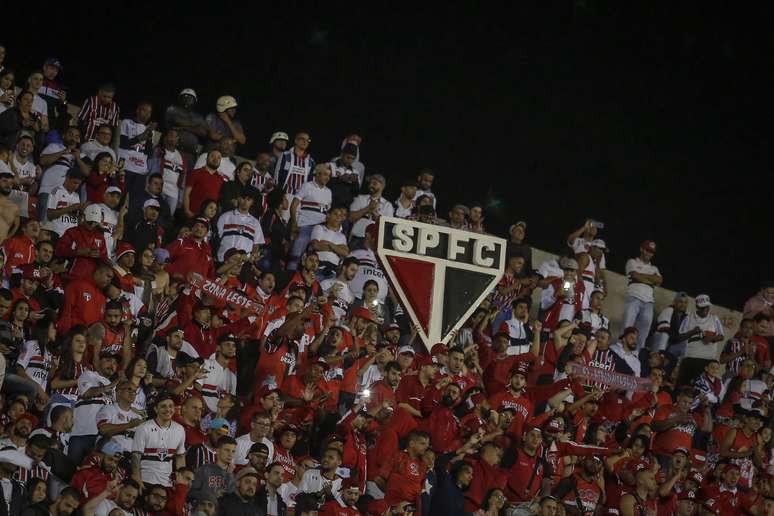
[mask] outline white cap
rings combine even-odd
[[[98,205],[92,204],[85,208],[84,213],[84,219],[86,222],[90,222],[103,223],[103,214],[101,210]]]
[[[406,345],[407,346],[403,346],[398,349],[398,355],[406,353],[409,353],[413,355],[417,355],[413,347]]]
[[[269,144],[273,144],[275,140],[282,139],[288,141],[289,141],[289,138],[286,132],[278,131],[272,134],[270,139]]]
[[[198,97],[195,91],[191,88],[186,88],[182,90],[181,90],[179,94],[179,96],[185,95],[189,95],[194,97],[194,98],[198,100]]]
[[[609,250],[606,245],[605,241],[602,239],[596,239],[591,241],[590,246],[602,249],[605,251]]]
[[[697,296],[695,300],[695,304],[697,308],[699,308],[710,307],[711,305],[710,297],[709,296],[705,294],[700,294],[702,295]]]
[[[237,103],[236,99],[232,96],[222,96],[217,99],[216,104],[216,110],[220,113],[224,112],[228,109],[237,107]]]
[[[119,187],[115,186],[111,186],[107,188],[105,192],[106,194],[115,193],[122,194],[122,190]]]
[[[150,207],[154,207],[158,209],[160,209],[160,204],[158,200],[151,198],[147,200],[146,200],[143,205],[143,209]]]

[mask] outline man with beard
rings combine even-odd
[[[338,268],[338,274],[336,278],[326,279],[320,282],[320,286],[325,294],[327,295],[337,321],[344,323],[351,304],[354,300],[354,295],[349,287],[349,283],[356,276],[358,269],[358,263],[356,259],[352,257],[347,257],[342,260]]]
[[[220,166],[222,158],[220,151],[216,150],[212,150],[207,154],[205,164],[203,167],[193,170],[187,179],[182,204],[184,212],[187,217],[194,217],[200,210],[203,204],[206,199],[218,200],[222,186],[226,182],[226,178],[219,173],[218,169]]]
[[[274,163],[271,154],[264,152],[260,152],[256,158],[252,171],[251,185],[257,189],[262,195],[262,201],[258,207],[259,216],[266,210],[265,196],[274,188],[273,169]]]
[[[428,467],[422,458],[430,445],[430,436],[426,432],[418,431],[412,431],[408,437],[406,449],[397,454],[393,454],[382,466],[374,482],[385,494],[381,506],[387,508],[403,502],[418,504],[424,485]]]
[[[599,483],[599,476],[602,464],[598,456],[592,456],[582,459],[580,471],[576,470],[572,476],[564,478],[554,490],[553,495],[562,500],[567,510],[573,513],[594,514],[597,506],[600,502],[603,495]]]
[[[356,506],[360,498],[361,493],[357,481],[350,477],[342,481],[340,496],[326,502],[320,509],[319,516],[360,516],[360,512]]]
[[[94,271],[98,263],[106,263],[108,259],[108,246],[105,240],[102,228],[102,210],[96,205],[89,205],[84,210],[83,222],[66,230],[56,244],[55,251],[57,256],[72,260],[69,272],[70,277],[77,279],[88,278]]]
[[[369,177],[368,186],[368,193],[355,197],[350,206],[349,221],[352,225],[352,242],[350,247],[357,248],[362,247],[362,243],[365,236],[366,228],[373,222],[378,221],[379,217],[384,216],[391,217],[394,213],[394,208],[392,204],[382,196],[384,190],[386,186],[386,179],[380,174],[375,174]]]
[[[195,156],[199,151],[201,139],[207,136],[208,128],[205,119],[193,109],[198,99],[195,91],[190,88],[184,88],[178,95],[177,103],[168,107],[165,113],[165,128],[177,131],[178,139],[178,146],[188,164],[194,164]]]
[[[333,204],[347,206],[351,204],[359,189],[361,178],[357,170],[353,168],[358,152],[358,147],[353,143],[346,143],[342,148],[341,155],[329,164],[332,172],[332,177],[329,188],[331,189],[333,197]]]
[[[45,215],[48,204],[48,197],[55,188],[63,185],[67,172],[74,167],[80,170],[85,176],[90,173],[91,165],[82,159],[79,147],[81,140],[81,135],[78,127],[69,127],[65,132],[62,138],[62,143],[51,143],[42,149],[39,161],[41,166],[44,170],[38,191],[38,215],[41,222],[47,220]]]
[[[464,496],[470,485],[473,475],[472,465],[462,459],[467,455],[473,453],[480,444],[481,435],[475,434],[458,450],[439,456],[435,464],[435,470],[437,477],[437,484],[431,501],[430,516],[442,516],[463,515],[467,513],[464,509],[465,501]]]
[[[315,168],[315,161],[308,152],[308,147],[311,141],[309,134],[305,132],[297,133],[294,139],[294,146],[290,149],[286,151],[277,159],[274,171],[274,181],[289,197],[289,202],[304,183],[312,180],[312,172]]]
[[[81,497],[80,493],[71,487],[67,487],[59,493],[57,498],[53,502],[49,504],[44,501],[28,507],[22,511],[20,516],[69,516],[75,513],[78,508]],[[9,515],[17,513],[10,512]]]
[[[388,401],[392,407],[397,406],[396,395],[396,391],[401,381],[402,371],[401,366],[398,361],[388,361],[384,368],[384,377],[380,380],[375,382],[370,386],[371,394],[369,400],[369,405],[373,407],[380,405],[383,401]]]
[[[639,331],[634,326],[625,328],[619,341],[610,348],[627,366],[628,372],[622,363],[616,370],[621,373],[634,375],[640,377],[642,372],[642,364],[640,360],[637,348],[638,344]]]
[[[123,451],[120,445],[111,440],[104,443],[100,451],[99,460],[99,464],[81,469],[76,472],[71,481],[70,485],[83,495],[82,503],[85,503],[98,495],[106,489],[109,481],[118,477],[119,474],[117,468]]]
[[[236,483],[236,490],[223,496],[219,501],[218,516],[256,516],[260,511],[254,502],[254,498],[257,491],[259,473],[252,467],[245,467],[238,471],[235,477]]]
[[[19,416],[10,429],[8,437],[0,439],[0,449],[23,449],[26,445],[33,428],[37,423],[37,418],[28,413],[25,413]]]
[[[135,504],[140,493],[140,484],[131,479],[124,479],[118,489],[114,500],[107,499],[102,502],[96,507],[95,516],[106,516],[113,515],[116,508],[122,511],[125,516],[135,515]]]
[[[215,354],[204,361],[203,368],[208,375],[200,381],[201,385],[201,393],[208,409],[214,413],[217,409],[217,403],[223,393],[229,393],[236,396],[236,376],[229,368],[230,361],[236,357],[236,337],[231,334],[225,334],[218,337]]]
[[[277,161],[281,159],[283,154],[287,149],[289,138],[286,132],[278,131],[271,135],[269,143],[271,145],[270,154],[268,153],[270,161],[269,166],[273,176]],[[271,183],[274,183],[273,178]]]
[[[435,210],[437,202],[435,194],[432,191],[432,187],[434,180],[434,171],[428,168],[421,169],[417,177],[418,186],[413,200],[416,201],[421,196],[432,198],[432,205]]]
[[[161,515],[165,508],[170,495],[168,495],[166,489],[162,486],[152,485],[144,490],[143,507],[146,516]],[[135,514],[144,514],[139,511],[135,511]],[[177,472],[176,476],[180,478],[180,472]],[[176,486],[177,488],[180,484],[176,482]]]
[[[342,478],[337,473],[339,467],[342,463],[342,454],[337,448],[329,448],[324,452],[319,469],[309,469],[305,472],[299,487],[299,492],[316,494],[324,496],[328,499],[338,499],[341,491]]]
[[[452,383],[438,382],[435,393],[423,400],[423,412],[430,413],[428,417],[419,423],[418,428],[428,433],[432,442],[433,450],[441,454],[449,452],[456,448],[456,442],[460,434],[461,428],[459,420],[454,414],[454,408],[461,398],[462,390],[458,384]]]
[[[165,338],[165,345],[162,346],[158,341],[151,344],[146,357],[148,368],[148,372],[154,376],[154,385],[160,386],[167,380],[175,377],[174,365],[183,344],[184,331],[180,326],[175,326],[169,330]]]

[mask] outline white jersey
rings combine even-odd
[[[39,116],[43,116],[48,117],[48,106],[46,102],[39,94],[35,94],[33,100],[32,106],[31,107],[31,111]]]
[[[298,210],[296,214],[296,220],[298,227],[310,226],[324,223],[326,217],[326,213],[330,210],[332,199],[332,191],[326,186],[319,186],[316,181],[308,181],[302,185],[295,195],[299,201]]]
[[[221,240],[217,256],[219,261],[224,261],[224,255],[229,249],[236,248],[246,252],[248,254],[252,252],[254,246],[264,244],[265,240],[260,223],[257,219],[248,213],[244,214],[236,209],[223,213],[219,218],[217,224],[219,233]]]
[[[333,480],[329,480],[323,476],[321,471],[317,469],[310,469],[305,472],[299,485],[299,491],[303,493],[318,493],[328,487],[330,487],[331,494],[336,498],[338,498],[340,494],[342,480],[337,474]]]
[[[40,346],[37,340],[29,340],[24,343],[22,350],[17,360],[17,364],[23,368],[26,374],[40,386],[45,391],[47,387],[49,374],[53,365],[53,355],[43,347]]]
[[[600,313],[598,314],[594,312],[590,309],[583,309],[580,313],[580,320],[584,323],[588,323],[591,327],[593,333],[602,328],[609,330],[610,323],[609,318]]]
[[[225,393],[236,394],[236,376],[230,369],[222,367],[215,359],[214,354],[210,358],[204,361],[203,368],[207,373],[206,377],[198,381],[201,385],[201,394],[209,410],[213,412],[217,411],[217,403],[221,394]]]
[[[237,438],[236,450],[234,456],[234,464],[239,465],[244,465],[249,463],[248,454],[251,447],[258,442],[265,444],[269,450],[267,464],[271,464],[273,460],[274,449],[274,445],[271,441],[264,437],[259,441],[253,441],[251,438],[249,432]]]
[[[437,200],[435,195],[432,191],[428,190],[423,190],[419,188],[417,188],[415,195],[413,200],[415,201],[421,196],[426,196],[432,198],[433,204],[433,208],[435,209],[436,208]]]
[[[47,209],[59,209],[71,206],[80,203],[80,198],[78,192],[68,192],[63,186],[59,186],[52,191],[48,199]],[[53,229],[60,237],[70,228],[78,225],[78,212],[71,212],[62,215],[55,219],[51,220],[53,225]]]
[[[17,160],[17,155],[15,152],[12,156],[12,164],[18,178],[23,179],[35,178],[37,174],[36,169],[36,164],[32,159],[28,158],[25,162],[21,162]]]
[[[173,464],[174,456],[185,454],[185,429],[178,423],[171,421],[168,427],[162,427],[154,420],[150,420],[136,427],[132,445],[132,452],[141,454],[140,468],[142,481],[147,484],[157,484],[167,487],[172,487],[171,475],[173,471]]]
[[[628,278],[629,285],[628,286],[627,295],[638,299],[644,302],[649,303],[654,302],[654,287],[647,284],[634,281]],[[628,277],[629,273],[634,272],[643,274],[660,276],[658,268],[651,264],[643,262],[639,257],[627,260],[625,267],[625,273]]]
[[[346,237],[341,230],[331,230],[324,224],[318,224],[313,228],[310,239],[312,241],[326,241],[336,245],[347,245]],[[339,255],[330,251],[318,251],[318,257],[320,262],[326,262],[338,266],[340,259]]]
[[[652,347],[654,350],[661,351],[665,350],[668,346],[669,342],[669,333],[671,329],[671,322],[674,312],[674,306],[668,306],[661,311],[657,316],[656,321],[656,330],[652,337]]]
[[[506,352],[507,355],[516,355],[530,352],[532,343],[531,338],[531,331],[529,332],[526,324],[522,321],[516,318],[512,318],[503,322],[500,329],[502,330],[507,328],[507,330],[510,342]]]
[[[338,322],[343,322],[346,320],[350,305],[351,305],[355,298],[348,284],[335,278],[324,280],[319,285],[327,296],[336,284],[339,288],[337,297],[331,303],[334,314]]]
[[[148,173],[148,158],[144,151],[146,145],[146,141],[141,141],[128,148],[119,148],[119,157],[125,158],[125,170],[133,173],[145,175]],[[120,124],[120,135],[130,139],[135,138],[146,131],[147,127],[146,125],[130,119],[123,119]]]
[[[333,161],[329,162],[329,164],[331,171],[331,178],[340,178],[349,175],[354,175],[357,179],[359,185],[362,185],[363,176],[355,167],[356,163],[353,163],[353,167],[346,167],[340,164],[337,164],[335,158]]]
[[[687,339],[687,344],[685,353],[685,357],[717,360],[724,344],[722,340],[711,344],[706,344],[702,341],[704,336],[724,336],[724,331],[723,326],[719,318],[715,315],[710,313],[705,317],[700,317],[694,312],[689,312],[683,320],[680,326],[679,333],[684,334],[696,327],[700,328],[702,332],[692,336]]]
[[[357,258],[359,267],[355,276],[349,285],[352,293],[355,297],[362,297],[363,286],[366,281],[371,280],[376,281],[379,287],[379,292],[377,298],[380,302],[384,302],[388,293],[388,284],[384,274],[379,265],[373,252],[368,249],[360,249],[352,252],[349,256]]]
[[[184,170],[184,163],[182,155],[178,150],[171,151],[167,150],[163,150],[163,155],[160,160],[159,171],[162,175],[163,179],[163,189],[162,194],[177,199],[180,188],[178,184],[179,179]]]
[[[371,364],[362,375],[360,379],[360,386],[361,390],[370,388],[370,386],[384,378],[383,372],[382,372],[377,364]]]
[[[111,208],[103,203],[101,203],[96,205],[102,213],[103,222],[102,222],[101,226],[103,230],[103,234],[107,245],[108,258],[113,259],[116,243],[113,235],[117,226],[119,212]]]
[[[401,203],[401,198],[399,197],[395,202],[395,207],[394,216],[400,218],[406,218],[412,215],[413,211],[415,207],[415,203],[412,199],[409,203],[408,207],[404,207]]]
[[[138,419],[142,419],[141,416],[132,410],[124,410],[117,404],[106,405],[99,409],[96,416],[97,427],[103,423],[114,424],[125,424]],[[112,436],[112,440],[119,444],[124,452],[131,452],[135,429],[133,428]]]
[[[97,415],[100,409],[106,405],[113,403],[114,399],[114,391],[108,392],[102,395],[86,399],[82,396],[91,388],[109,385],[111,381],[93,370],[85,370],[78,379],[77,383],[78,393],[78,400],[75,405],[73,414],[74,420],[74,424],[70,435],[77,436],[98,435],[97,422]]]
[[[355,222],[352,228],[352,236],[360,238],[364,238],[365,234],[365,230],[374,220],[369,212]],[[355,197],[350,206],[350,212],[358,211],[367,207],[372,199],[368,193]],[[378,212],[380,216],[392,217],[394,213],[394,209],[391,203],[383,197],[379,197],[378,202]]]
[[[218,173],[224,177],[229,181],[233,180],[235,172],[236,166],[229,157],[222,156],[220,165],[218,168]],[[207,153],[202,153],[198,158],[192,170],[200,169],[206,166],[207,158]]]
[[[592,240],[588,240],[581,237],[577,237],[570,246],[575,254],[587,253],[590,249]],[[606,260],[604,255],[600,258],[600,262],[599,266],[603,269],[607,268],[606,267]]]
[[[277,494],[282,498],[288,508],[292,508],[295,507],[295,501],[297,496],[299,492],[299,488],[291,481],[283,483],[277,490]]]
[[[82,158],[87,158],[92,161],[93,161],[98,154],[103,153],[109,153],[113,159],[113,163],[117,163],[117,158],[115,152],[111,146],[101,144],[95,140],[84,143],[81,147],[81,152]]]
[[[61,156],[45,170],[41,178],[39,189],[39,193],[51,193],[55,188],[63,185],[67,171],[75,165],[75,160],[73,155],[68,153]],[[56,154],[66,149],[65,146],[59,143],[51,143],[42,150],[41,156]]]

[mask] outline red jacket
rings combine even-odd
[[[360,511],[355,507],[343,506],[335,499],[327,502],[322,506],[319,512],[319,516],[360,516]]]
[[[184,327],[184,337],[204,360],[208,358],[216,351],[216,344],[212,329],[209,326],[205,328],[196,322],[192,321]]]
[[[34,263],[37,257],[35,244],[24,234],[19,235],[5,240],[2,245],[2,249],[5,255],[5,264],[4,268],[5,276],[9,279],[15,268],[24,265]]]
[[[185,277],[190,273],[198,273],[205,277],[213,278],[215,270],[212,255],[212,251],[208,243],[203,241],[199,242],[190,237],[187,237],[182,239],[178,239],[166,246],[170,256],[166,269],[169,274]]]
[[[93,169],[85,180],[86,186],[87,200],[91,203],[99,204],[103,202],[105,192],[110,185],[118,186],[123,191],[125,191],[124,182],[111,177],[106,174],[103,175]]]
[[[108,482],[113,476],[106,473],[98,466],[92,466],[78,470],[72,478],[71,482],[71,486],[80,492],[81,496],[80,504],[82,506],[91,499],[97,496],[105,490]]]
[[[108,258],[107,245],[105,240],[103,230],[96,228],[92,230],[83,224],[78,226],[68,229],[57,242],[55,252],[57,256],[72,259],[70,270],[70,276],[74,279],[81,279],[90,278],[96,267],[100,261],[107,262]],[[97,249],[100,254],[99,258],[95,258],[76,256],[76,252],[80,249]]]
[[[491,465],[482,459],[479,459],[471,464],[473,471],[473,475],[469,487],[465,492],[465,511],[472,513],[481,507],[486,493],[489,489],[497,488],[503,490],[507,482],[507,471],[503,469],[498,465]]]
[[[102,319],[104,306],[106,302],[106,297],[96,286],[90,278],[72,281],[65,289],[63,308],[56,328],[62,334],[67,333],[74,325],[89,325]]]

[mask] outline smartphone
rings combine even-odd
[[[564,291],[565,290],[569,290],[572,286],[572,282],[565,280],[563,284]]]
[[[121,159],[120,157],[117,163],[117,168],[119,169],[123,169],[125,164],[125,159],[122,157]]]
[[[597,229],[604,229],[605,225],[603,222],[597,221],[592,221],[591,226]]]

